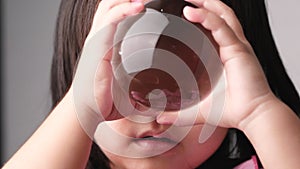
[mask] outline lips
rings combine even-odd
[[[153,152],[158,153],[158,152],[162,153],[169,150],[177,145],[178,141],[176,141],[176,139],[166,132],[162,132],[158,133],[158,131],[153,130],[151,131],[145,132],[139,135],[135,138],[133,139],[133,143],[134,143],[142,150],[149,152]]]
[[[146,137],[136,138],[133,140],[137,142],[140,141],[148,141],[159,142],[163,142],[171,144],[177,144],[177,142],[169,138],[165,137],[160,137],[148,136],[144,136]]]
[[[147,136],[149,137],[138,138],[134,139],[133,144],[136,148],[135,149],[137,154],[139,154],[139,156],[152,156],[162,154],[170,150],[177,145],[177,142],[165,137],[159,137]]]

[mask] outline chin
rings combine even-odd
[[[161,169],[159,168],[168,169],[185,169],[192,168],[187,165],[181,157],[172,153],[167,152],[165,153],[157,156],[146,158],[127,158],[121,157],[122,159],[119,157],[112,159],[111,165],[110,165],[112,169]],[[193,168],[195,168],[196,167],[191,167]]]

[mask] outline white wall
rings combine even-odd
[[[300,10],[299,11],[300,1],[298,0],[287,0],[283,1],[279,0],[268,0],[269,15],[270,21],[275,39],[276,42],[283,61],[286,67],[288,73],[292,79],[295,84],[298,91],[300,91],[300,50]]]
[[[4,107],[2,120],[5,127],[3,130],[4,137],[2,146],[4,149],[3,156],[5,161],[17,150],[39,125],[49,111],[50,96],[49,85],[49,78],[50,64],[53,46],[52,47],[55,19],[59,4],[59,0],[3,0],[4,20],[2,24],[4,29],[3,34],[3,48],[4,56],[3,61],[4,69],[2,82],[4,87],[3,102]],[[275,37],[277,43],[284,62],[290,75],[295,83],[299,92],[300,90],[300,71],[299,67],[300,59],[300,46],[298,42],[300,38],[300,12],[299,10],[300,2],[296,0],[288,0],[284,1],[274,0],[268,0],[269,4],[269,10]]]
[[[1,24],[3,32],[2,47],[3,57],[2,63],[4,71],[2,75],[3,95],[2,94],[3,106],[2,117],[3,135],[2,145],[4,162],[5,162],[23,143],[33,132],[38,126],[44,118],[49,110],[50,102],[49,77],[50,65],[53,47],[52,43],[53,39],[55,20],[59,5],[59,0],[2,0],[2,8],[4,16],[1,16],[3,20]]]

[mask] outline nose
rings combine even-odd
[[[130,121],[134,123],[136,123],[140,126],[150,128],[154,130],[162,130],[167,129],[170,125],[161,124],[157,123],[157,116],[163,112],[160,110],[149,109],[149,108],[141,104],[137,103],[135,103],[134,107],[140,113],[133,113],[126,117],[125,118]],[[144,112],[146,113],[143,113]]]
[[[135,123],[135,127],[138,128],[139,134],[135,137],[139,137],[154,136],[161,135],[161,134],[166,132],[171,126],[171,125],[160,124],[155,120],[150,121],[152,122],[144,123]]]
[[[132,100],[133,101],[131,101],[134,107],[133,113],[132,111],[128,116],[125,117],[125,118],[136,123],[140,123],[144,124],[145,123],[149,123],[156,120],[156,117],[162,112],[159,110],[152,109],[142,104]]]

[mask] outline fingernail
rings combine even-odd
[[[144,4],[138,1],[136,1],[131,4],[135,7],[142,7]]]
[[[193,7],[187,6],[186,5],[183,9],[183,11],[184,15],[188,14],[192,11],[189,10],[193,10]]]

